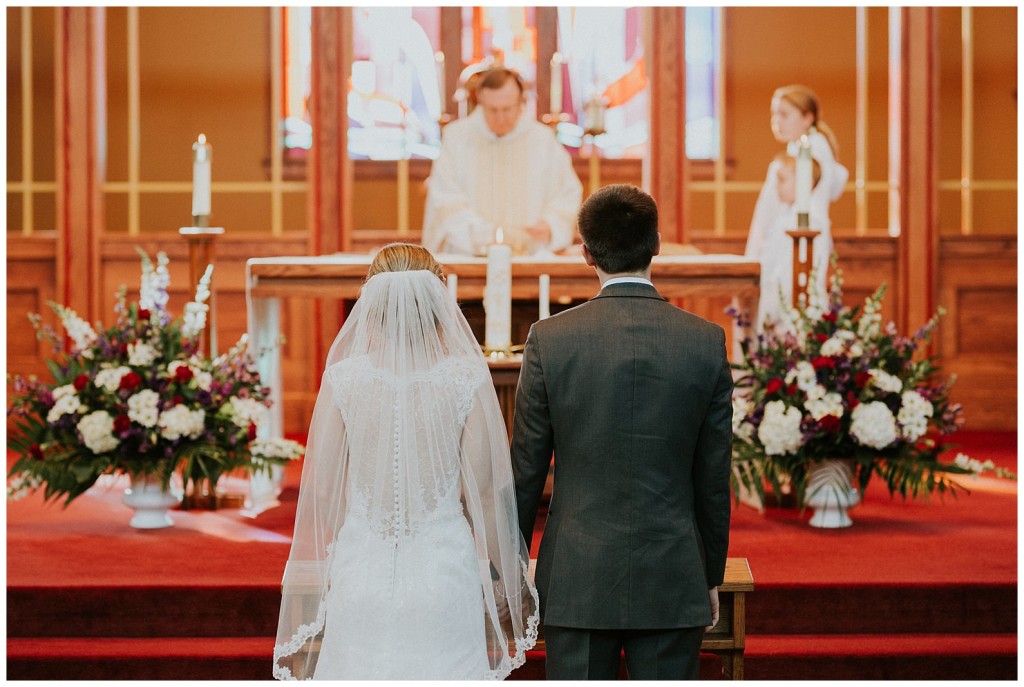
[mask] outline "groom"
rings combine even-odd
[[[591,301],[533,325],[527,339],[517,393],[512,450],[521,532],[529,543],[553,451],[555,464],[553,491],[535,573],[547,641],[547,679],[616,679],[622,649],[631,679],[697,679],[702,633],[718,619],[718,587],[723,581],[730,523],[731,377],[722,328],[667,303],[650,281],[650,262],[660,249],[656,204],[648,194],[628,184],[602,187],[583,204],[578,217],[585,261],[596,269],[603,288]]]

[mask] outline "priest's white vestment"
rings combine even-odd
[[[495,230],[501,226],[506,241],[528,253],[543,250],[544,246],[528,245],[524,228],[544,219],[551,228],[551,239],[547,249],[553,251],[568,247],[573,241],[577,212],[581,203],[582,186],[572,167],[571,158],[548,127],[525,115],[521,116],[512,132],[498,138],[487,126],[481,108],[446,126],[443,132],[440,156],[433,164],[428,186],[422,240],[424,246],[431,251],[472,255],[482,253],[487,245],[495,241]]]

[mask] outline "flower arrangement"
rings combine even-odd
[[[779,322],[767,322],[763,333],[742,342],[742,361],[732,365],[739,372],[733,402],[733,450],[734,486],[763,500],[766,481],[779,501],[790,490],[801,508],[806,504],[809,468],[820,460],[845,459],[851,463],[861,490],[865,489],[874,475],[884,480],[891,494],[899,493],[904,498],[966,489],[955,479],[989,470],[1002,477],[1014,477],[1010,472],[959,453],[951,463],[939,460],[949,446],[942,441],[961,425],[962,407],[949,401],[949,390],[956,376],[942,379],[934,359],[920,354],[943,313],[942,309],[911,337],[900,336],[892,322],[882,326],[880,308],[886,288],[884,284],[859,307],[846,307],[842,301],[842,274],[833,261],[834,274],[828,295],[814,290],[795,307],[787,309]],[[747,324],[738,312],[731,312],[741,325]]]
[[[67,334],[68,344],[49,327],[42,326],[39,314],[29,314],[38,338],[52,342],[55,356],[46,362],[54,379],[52,385],[33,377],[14,376],[8,447],[19,455],[9,474],[8,497],[17,498],[42,487],[46,499],[65,497],[65,506],[92,486],[102,474],[124,474],[158,480],[166,490],[173,472],[180,469],[185,484],[206,480],[212,485],[223,474],[235,469],[264,470],[302,456],[302,445],[288,440],[257,440],[257,427],[268,420],[269,390],[262,386],[244,335],[228,352],[213,359],[199,354],[200,336],[205,327],[212,265],[207,268],[181,318],[173,319],[167,309],[169,279],[166,254],[158,254],[156,266],[141,249],[142,275],[138,302],[128,302],[124,285],[117,293],[115,326],[90,325],[71,310],[51,302]]]

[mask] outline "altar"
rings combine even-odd
[[[280,398],[281,380],[280,352],[275,344],[280,331],[280,298],[289,296],[357,299],[372,258],[370,254],[337,253],[332,255],[253,258],[246,263],[246,293],[248,308],[248,328],[251,350],[261,352],[256,361],[262,379],[274,398]],[[696,296],[727,296],[735,298],[740,309],[756,315],[759,293],[760,264],[740,255],[723,254],[655,256],[651,264],[652,280],[662,295],[669,299]],[[540,276],[550,276],[550,300],[556,302],[589,299],[598,293],[599,283],[593,268],[587,265],[580,256],[516,257],[512,259],[512,299],[537,299],[540,293]],[[488,263],[485,258],[439,254],[446,275],[457,275],[457,295],[460,300],[482,300]],[[269,426],[261,428],[261,435],[279,437],[283,431],[282,408],[278,402],[272,407]]]

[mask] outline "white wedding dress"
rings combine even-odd
[[[481,679],[489,671],[484,636],[484,606],[474,540],[461,505],[460,438],[478,384],[489,380],[474,379],[474,370],[452,358],[410,379],[398,380],[391,373],[371,366],[367,358],[347,359],[327,371],[341,414],[360,403],[360,391],[381,386],[383,393],[370,395],[386,407],[365,409],[382,418],[402,403],[436,402],[457,409],[441,432],[416,446],[401,446],[401,437],[423,437],[429,428],[421,425],[408,432],[398,426],[356,425],[347,417],[351,455],[348,508],[335,548],[344,554],[335,557],[330,567],[330,588],[327,595],[326,626],[314,679]],[[427,460],[413,462],[405,459],[426,450],[435,453]],[[380,480],[379,467],[386,465],[393,468],[390,480]],[[427,498],[396,499],[403,491]]]
[[[277,679],[500,679],[525,661],[526,651],[535,644],[539,619],[537,591],[528,577],[528,551],[519,530],[507,432],[485,359],[454,299],[432,272],[382,272],[369,280],[330,351],[310,427],[297,507],[295,531],[282,586],[282,605],[272,672]]]

